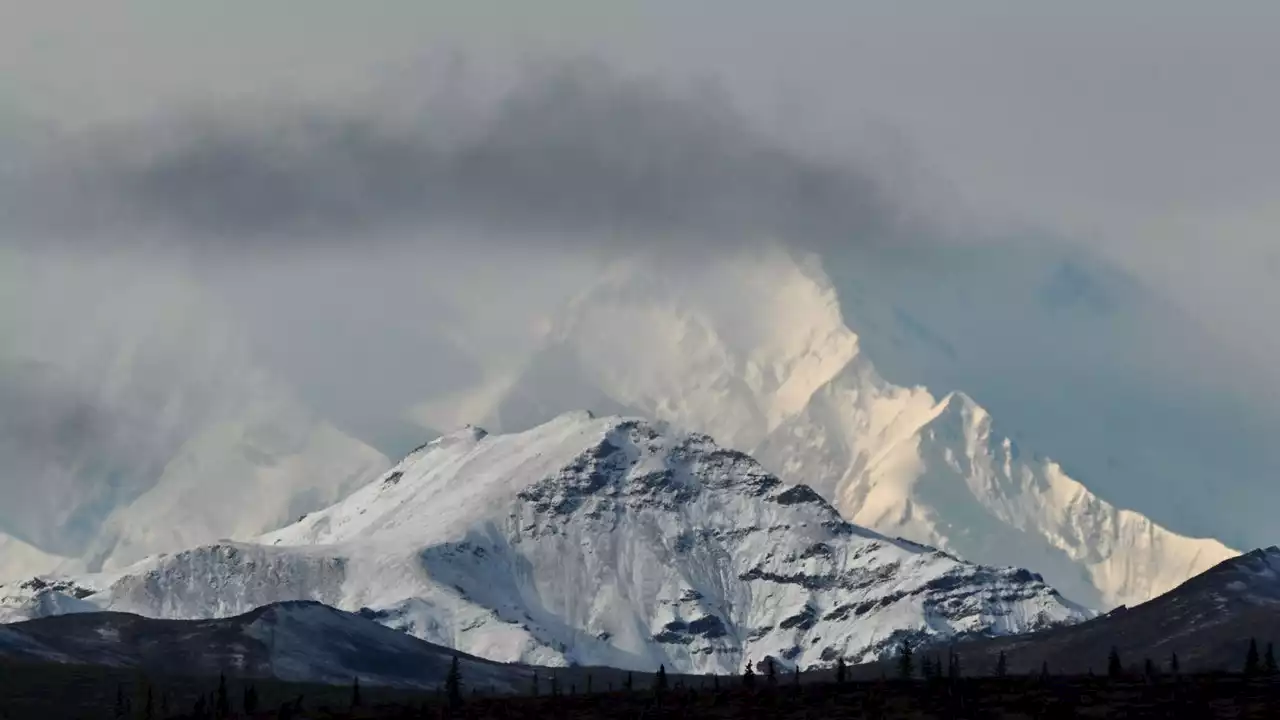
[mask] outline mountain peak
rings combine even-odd
[[[863,661],[888,654],[903,640],[1023,632],[1088,617],[1029,571],[971,565],[930,548],[895,541],[848,523],[811,487],[785,484],[745,453],[720,447],[710,437],[628,417],[564,416],[523,433],[492,435],[472,443],[440,443],[404,459],[392,473],[337,504],[262,538],[260,546],[211,546],[155,559],[119,577],[84,582],[103,589],[85,600],[98,607],[172,618],[235,614],[268,602],[319,600],[425,639],[494,660],[549,664],[596,664],[644,670],[663,664],[674,671],[731,672],[770,654],[792,667]]]

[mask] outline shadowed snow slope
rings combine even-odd
[[[520,434],[491,436],[473,427],[435,440],[344,501],[262,538],[259,545],[216,545],[150,559],[116,574],[80,578],[70,590],[95,607],[156,617],[189,618],[236,614],[261,604],[290,599],[312,599],[356,612],[424,639],[493,660],[549,665],[592,664],[648,670],[664,664],[673,671],[739,671],[745,662],[771,656],[804,666],[868,660],[891,652],[902,639],[947,638],[958,633],[1009,634],[1077,621],[1089,615],[1028,571],[974,566],[927,547],[889,539],[846,522],[809,487],[786,485],[745,454],[721,448],[706,436],[673,432],[660,424],[574,412]],[[15,590],[5,593],[12,617],[54,589]]]
[[[747,451],[787,481],[811,485],[849,520],[881,532],[932,545],[974,562],[1034,568],[1070,598],[1098,609],[1146,601],[1236,553],[1216,540],[1184,538],[1096,496],[1054,462],[1014,443],[979,405],[959,392],[939,398],[925,388],[897,386],[884,380],[861,350],[859,337],[846,326],[836,292],[815,260],[798,259],[782,251],[693,267],[632,262],[618,265],[587,289],[562,313],[543,350],[501,391],[483,390],[494,402],[478,421],[492,428],[523,429],[574,406],[653,417],[712,435],[727,445]],[[435,418],[438,424],[459,424],[476,418]]]

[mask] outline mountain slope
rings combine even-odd
[[[226,671],[237,677],[269,677],[292,682],[347,684],[358,677],[363,684],[426,688],[441,687],[455,652],[391,630],[369,620],[316,603],[298,602],[269,605],[239,616],[212,620],[157,620],[121,613],[91,612],[39,619],[0,627],[0,657],[25,660],[135,668],[171,675],[215,676]],[[460,656],[460,671],[471,685],[506,692],[525,690],[532,670]]]
[[[807,487],[785,485],[746,455],[719,447],[707,436],[671,432],[659,424],[574,413],[519,434],[492,436],[473,428],[436,439],[342,502],[262,538],[260,545],[221,544],[150,559],[115,575],[79,578],[70,589],[96,608],[173,618],[229,615],[285,599],[311,599],[350,609],[421,638],[489,659],[547,665],[589,664],[648,670],[663,664],[673,671],[738,672],[745,662],[771,656],[804,666],[871,659],[892,650],[901,639],[1024,632],[1088,616],[1029,571],[975,566],[922,546],[883,537],[845,522],[832,507]],[[53,589],[9,593],[10,614],[20,615]]]
[[[586,289],[560,316],[541,353],[499,391],[484,390],[494,400],[479,422],[506,429],[522,429],[575,405],[655,417],[712,434],[730,446],[742,447],[788,481],[808,483],[857,524],[942,548],[975,562],[1036,568],[1069,597],[1100,609],[1149,599],[1235,552],[1218,542],[1182,537],[1100,499],[1058,465],[1011,440],[972,399],[958,393],[939,398],[923,387],[900,387],[883,379],[844,320],[839,298],[817,262],[780,252],[693,267],[638,261],[618,265]],[[437,425],[474,418],[434,418]]]
[[[1241,671],[1251,637],[1263,647],[1267,642],[1280,642],[1280,548],[1271,547],[1227,560],[1154,600],[1132,608],[1119,609],[1107,615],[1069,628],[1055,628],[1031,636],[977,641],[956,646],[967,668],[993,668],[1000,652],[1005,652],[1010,673],[1037,672],[1046,661],[1055,673],[1106,673],[1109,650],[1116,647],[1126,670],[1141,671],[1145,658],[1151,659],[1161,671],[1167,671],[1170,658],[1176,652],[1182,672]]]

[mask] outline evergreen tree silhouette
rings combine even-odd
[[[350,707],[353,708],[357,708],[361,706],[361,691],[358,676],[353,678],[352,691],[351,690]]]
[[[748,661],[744,670],[742,678],[743,687],[747,689],[754,689],[756,678],[751,663]]]
[[[124,718],[127,713],[124,694],[123,685],[118,684],[115,704],[114,717],[117,718]]]
[[[1273,643],[1268,642],[1265,650],[1263,664],[1263,670],[1266,675],[1271,676],[1276,675],[1278,670]]]
[[[255,684],[249,684],[244,691],[243,704],[244,710],[246,714],[252,714],[256,712],[258,707],[258,695]]]
[[[628,692],[632,692],[634,688],[633,674],[630,672],[628,672],[625,679],[624,684],[624,689]]]
[[[1253,676],[1258,674],[1260,667],[1260,661],[1256,639],[1251,637],[1243,669],[1244,676]]]
[[[912,654],[912,650],[905,639],[902,643],[898,662],[899,678],[907,681],[913,677],[914,669]]]
[[[586,694],[592,694],[592,690],[593,680],[592,676],[589,672],[586,678]]]
[[[847,666],[843,657],[839,657],[836,668],[836,681],[839,685],[845,683],[847,679]]]
[[[1040,676],[1042,680],[1046,680],[1050,678],[1050,674],[1049,667],[1047,660],[1042,661],[1042,666]]]
[[[1171,655],[1170,662],[1170,672],[1175,675],[1180,674],[1180,665],[1179,658],[1175,650]]]
[[[462,702],[462,681],[458,656],[454,654],[445,682],[447,699],[450,707],[456,708],[460,706]]]
[[[1108,659],[1108,678],[1117,679],[1123,676],[1124,672],[1122,662],[1117,648],[1113,646],[1110,651]]]
[[[712,689],[717,692],[720,690],[719,673],[712,675]]]
[[[766,672],[766,682],[771,688],[777,685],[776,666],[772,657],[767,659]]]
[[[660,666],[655,677],[655,691],[661,693],[667,689],[668,685],[667,675],[665,669],[665,665],[660,664]]]
[[[996,663],[995,676],[1002,678],[1007,676],[1007,661],[1005,652],[1001,649]]]
[[[146,696],[144,710],[144,716],[145,720],[153,720],[154,716],[153,689],[148,683],[146,690]]]
[[[793,690],[798,693],[800,689],[800,680],[801,670],[798,664],[794,668],[792,675],[793,680],[792,683]]]
[[[960,658],[954,651],[949,649],[948,668],[948,678],[952,680],[958,679],[961,675],[961,663]]]
[[[219,685],[217,690],[216,701],[216,716],[221,720],[230,716],[231,711],[227,688],[225,673],[220,673]]]
[[[536,669],[532,674],[531,691],[532,689],[532,697],[538,697],[539,693],[539,688],[538,675]]]

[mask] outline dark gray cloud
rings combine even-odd
[[[883,189],[855,163],[811,157],[757,132],[721,95],[707,86],[677,87],[613,72],[594,62],[573,62],[530,74],[486,108],[461,108],[437,99],[405,119],[389,120],[378,105],[276,108],[272,111],[189,116],[79,140],[46,175],[40,194],[20,210],[34,227],[59,228],[76,221],[95,230],[89,234],[117,238],[131,230],[220,246],[270,248],[289,241],[316,243],[395,236],[430,228],[462,228],[502,236],[581,238],[588,245],[619,237],[656,242],[775,236],[799,243],[827,244],[886,236],[897,213]]]

